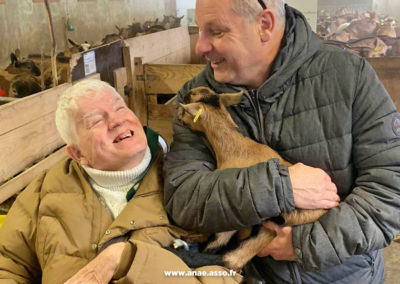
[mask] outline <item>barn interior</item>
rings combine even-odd
[[[0,227],[17,195],[41,172],[49,168],[65,155],[65,146],[55,128],[53,118],[57,99],[61,92],[76,82],[90,77],[108,82],[123,96],[129,107],[137,114],[143,125],[147,125],[156,130],[171,144],[172,138],[171,123],[175,109],[175,95],[182,85],[204,69],[205,59],[195,53],[195,45],[200,33],[194,19],[196,0],[0,0],[0,112],[0,190]],[[365,58],[372,65],[391,96],[398,110],[400,106],[400,1],[378,0],[286,0],[285,2],[304,13],[314,31],[324,42],[347,50]],[[398,283],[400,275],[400,237],[384,250],[386,284]]]

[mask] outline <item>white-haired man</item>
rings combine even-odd
[[[192,80],[186,83],[179,93],[178,101],[182,102],[185,95],[192,87],[207,86],[219,93],[244,91],[240,105],[228,108],[231,116],[243,134],[261,143],[268,144],[294,165],[288,168],[273,159],[247,168],[216,170],[216,160],[210,147],[199,134],[192,132],[176,119],[174,125],[174,140],[165,162],[165,205],[173,220],[181,227],[209,232],[229,231],[260,224],[267,219],[297,208],[331,208],[328,213],[314,223],[295,227],[280,227],[271,222],[264,222],[265,226],[277,232],[277,237],[252,262],[267,283],[382,283],[384,278],[382,248],[388,245],[400,229],[400,132],[398,128],[400,117],[392,101],[370,65],[364,59],[346,51],[324,44],[311,29],[303,15],[280,0],[197,0],[195,18],[201,32],[195,49],[209,61],[205,70]]]
[[[226,273],[228,277],[193,277],[172,277],[165,273],[192,272],[178,257],[161,247],[169,247],[175,238],[186,237],[189,233],[170,224],[162,203],[162,190],[161,165],[163,154],[158,145],[158,135],[149,129],[144,129],[138,119],[115,90],[107,83],[95,80],[86,80],[71,87],[61,95],[56,112],[56,124],[60,134],[67,144],[68,158],[64,159],[34,181],[21,193],[10,210],[3,226],[0,230],[0,283],[93,283],[239,283],[241,275],[230,275],[223,267],[213,266],[199,268],[203,273]]]

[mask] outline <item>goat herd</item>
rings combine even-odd
[[[380,15],[375,12],[352,12],[347,9],[343,8],[335,11],[326,11],[322,10],[318,12],[317,33],[326,43],[338,46],[351,51],[361,56],[366,57],[400,56],[400,26],[396,18],[386,15]]]
[[[323,39],[325,43],[335,45],[353,52],[364,57],[400,56],[400,26],[396,18],[385,15],[379,15],[375,12],[352,12],[347,9],[343,8],[335,11],[318,10],[317,34]],[[10,63],[4,70],[0,69],[0,97],[23,97],[52,87],[52,77],[50,57],[43,55],[29,55],[27,59],[21,57],[20,52],[17,50],[10,55]],[[164,16],[163,21],[147,21],[142,24],[135,21],[127,27],[120,27],[116,26],[117,32],[105,35],[98,44],[90,44],[86,42],[79,44],[69,39],[69,43],[73,47],[66,47],[65,51],[58,54],[57,59],[57,66],[58,82],[63,83],[68,81],[70,71],[69,62],[71,54],[80,52],[121,39],[125,39],[156,32],[172,28],[179,27],[182,17]]]
[[[44,55],[32,54],[25,58],[22,57],[18,48],[10,56],[10,64],[4,69],[0,69],[0,97],[10,97],[21,98],[41,91],[52,87],[52,76],[50,56]],[[81,44],[77,44],[73,40],[69,39],[67,45],[71,45],[71,47],[67,46],[65,50],[57,55],[57,71],[59,84],[68,82],[70,74],[70,66],[69,62],[71,54],[73,54],[91,49],[117,40],[130,38],[151,33],[162,31],[168,29],[179,27],[182,17],[164,16],[163,21],[147,21],[142,24],[135,21],[127,27],[120,27],[116,26],[117,33],[108,34],[102,39],[100,43],[92,44],[85,42]],[[2,103],[0,98],[0,104]]]

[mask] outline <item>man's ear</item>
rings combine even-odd
[[[68,156],[77,162],[81,165],[87,165],[87,160],[82,154],[77,145],[69,145],[69,143],[66,147],[66,152]]]
[[[266,9],[262,11],[261,11],[258,17],[258,25],[261,42],[264,43],[268,42],[270,40],[274,27],[275,29],[276,23],[276,18],[274,13],[270,9]]]

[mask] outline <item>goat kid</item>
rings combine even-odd
[[[177,114],[179,119],[193,131],[204,133],[214,151],[216,156],[217,166],[220,170],[231,168],[245,168],[274,158],[279,159],[280,163],[287,166],[291,166],[291,164],[283,159],[278,153],[268,146],[263,144],[258,143],[251,139],[242,135],[238,130],[237,126],[232,119],[226,107],[236,105],[240,102],[243,92],[237,93],[232,93],[218,94],[206,87],[198,87],[189,91],[184,98],[184,104],[180,104]],[[251,228],[240,230],[238,236],[245,236],[246,239],[241,239],[239,247],[224,254],[222,258],[225,266],[231,269],[239,270],[271,242],[276,236],[275,232],[261,226],[256,236],[249,238],[251,232]],[[285,225],[292,226],[315,222],[320,217],[325,214],[327,210],[317,210],[297,209],[291,212],[284,213],[279,217],[282,217]],[[230,231],[228,232],[221,232],[216,234],[216,239],[207,245],[205,251],[222,247],[226,245],[237,231]],[[196,115],[198,119],[194,122]],[[199,116],[199,109],[202,110]]]

